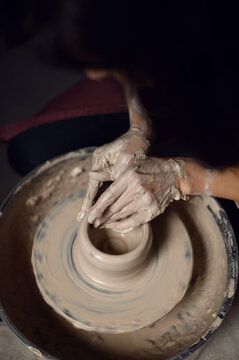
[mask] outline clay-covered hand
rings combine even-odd
[[[99,188],[104,181],[113,181],[119,177],[127,168],[142,159],[146,158],[146,154],[150,144],[145,136],[143,131],[135,127],[131,129],[113,142],[104,145],[98,148],[94,152],[92,162],[92,168],[89,174],[89,183],[85,199],[80,213],[78,219],[82,218],[84,214],[91,206]]]
[[[89,212],[88,221],[96,227],[101,226],[115,230],[113,231],[127,232],[140,225],[153,219],[165,210],[169,203],[185,197],[176,186],[175,183],[176,178],[184,176],[182,169],[184,162],[181,160],[164,160],[157,158],[147,158],[130,167],[116,180],[103,193]]]

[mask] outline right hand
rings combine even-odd
[[[127,232],[138,226],[150,221],[163,212],[166,208],[174,199],[186,198],[177,187],[176,178],[183,178],[185,174],[181,171],[185,161],[180,160],[153,158],[149,157],[128,168],[120,177],[111,184],[99,198],[96,203],[89,212],[88,221],[96,227],[100,226],[114,230],[114,231]]]

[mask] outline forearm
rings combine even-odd
[[[196,194],[207,195],[229,199],[236,201],[239,201],[239,166],[229,167],[222,169],[208,169],[191,159],[184,159],[185,163],[183,170],[186,176],[186,179],[178,178],[176,180],[176,186],[180,189],[182,193],[190,195]]]
[[[142,131],[147,140],[152,140],[152,123],[150,118],[146,110],[142,104],[139,98],[137,88],[130,81],[127,75],[122,72],[114,72],[113,75],[115,78],[121,85],[123,89],[125,97],[129,112],[130,124],[130,129],[136,128]]]
[[[124,88],[125,95],[129,111],[130,123],[130,128],[137,128],[141,130],[144,134],[147,139],[150,140],[152,135],[152,123],[148,114],[141,102],[138,95],[137,89],[134,87],[129,85],[125,85]]]

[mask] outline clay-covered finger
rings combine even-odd
[[[78,215],[78,221],[80,221],[83,217],[85,213],[92,205],[94,199],[96,195],[101,184],[102,183],[98,180],[94,179],[90,179],[88,186],[86,195],[80,212]]]
[[[89,182],[87,190],[87,193],[82,207],[84,210],[88,210],[91,206],[99,188],[101,186],[102,182],[110,180],[110,178],[109,169],[105,168],[107,169],[102,169],[98,171],[90,171],[89,174]]]
[[[103,158],[104,160],[103,151],[102,147],[96,148],[93,154],[92,160],[92,164],[91,168],[93,171],[97,171],[103,167]]]
[[[135,199],[135,194],[133,193],[129,193],[126,188],[124,192],[104,213],[98,220],[97,222],[98,226],[95,227],[97,227],[103,224],[116,215],[124,208]]]
[[[97,227],[104,225],[102,224],[113,222],[126,217],[133,214],[141,207],[145,194],[139,193],[138,192],[138,187],[136,186],[127,185],[127,186],[123,194],[105,211],[101,217],[96,220],[98,221],[94,223],[94,226]],[[124,213],[127,212],[126,216]]]
[[[111,180],[111,167],[107,167],[109,168],[104,168],[97,171],[90,170],[89,175],[90,179],[100,181],[100,182],[109,181]]]
[[[133,156],[128,155],[124,153],[122,154],[120,154],[118,158],[116,163],[115,164],[113,169],[112,176],[116,179],[131,165],[133,164],[134,160]]]
[[[125,190],[127,186],[127,182],[123,181],[121,180],[123,179],[118,179],[109,186],[99,198],[96,203],[91,209],[89,213],[88,219],[89,223],[93,224],[94,223],[96,219],[100,218],[108,207],[112,205]]]
[[[140,207],[140,201],[138,200],[135,201],[133,200],[118,212],[111,216],[105,223],[105,225],[111,224],[117,221],[128,218],[130,216],[134,215],[139,207]]]
[[[124,220],[112,222],[111,224],[105,225],[105,228],[111,229],[115,231],[121,232],[123,233],[128,232],[132,230],[138,226],[143,224],[147,222],[148,220],[146,219],[145,212],[141,212],[133,215]]]
[[[109,209],[109,213],[112,219],[114,218],[114,214],[120,213],[124,211],[124,209],[132,209],[131,213],[126,216],[131,215],[140,209],[143,211],[146,207],[149,212],[151,208],[155,201],[153,194],[145,189],[141,183],[137,181],[137,176],[136,179],[131,176],[128,185],[126,191],[121,195]]]

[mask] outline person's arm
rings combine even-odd
[[[222,170],[209,170],[192,159],[172,159],[146,158],[128,169],[116,180],[111,184],[107,190],[103,193],[89,212],[88,221],[96,227],[102,226],[118,231],[125,232],[129,231],[137,226],[150,221],[163,212],[172,201],[182,198],[186,199],[186,195],[211,195],[239,201],[239,167],[229,167]]]
[[[128,131],[117,139],[96,149],[93,155],[92,166],[89,176],[89,182],[85,199],[78,217],[79,221],[93,204],[95,197],[102,182],[115,180],[129,167],[141,160],[145,159],[150,145],[151,134],[152,134],[151,122],[138,97],[136,88],[129,85],[121,79],[121,84],[124,90],[129,109],[130,127]]]
[[[149,140],[151,139],[152,133],[152,123],[148,114],[146,110],[142,104],[139,98],[137,89],[134,87],[130,85],[126,84],[124,84],[124,90],[125,96],[129,111],[130,123],[130,129],[138,129],[142,131],[145,137]]]
[[[186,176],[186,179],[177,177],[176,181],[176,185],[183,194],[188,195],[192,195],[196,194],[207,195],[211,195],[217,197],[228,199],[236,201],[239,201],[239,166],[226,167],[222,169],[209,169],[198,163],[192,159],[184,159],[185,163],[183,170]]]

